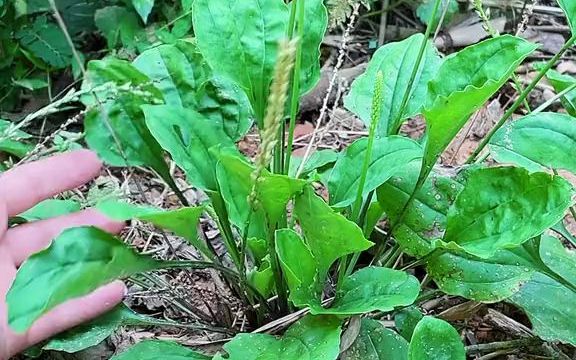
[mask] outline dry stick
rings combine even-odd
[[[338,71],[343,65],[347,51],[347,43],[349,39],[351,31],[354,26],[359,13],[360,4],[357,3],[353,5],[353,11],[348,24],[342,37],[342,43],[337,62],[333,70],[333,73],[323,103],[314,131],[301,162],[295,177],[299,178],[310,155],[317,134],[327,112],[329,100],[337,79]]]
[[[386,36],[386,30],[388,22],[388,16],[389,12],[388,11],[390,0],[383,0],[382,5],[382,9],[379,33],[378,44],[380,47],[384,44]]]
[[[542,340],[535,338],[522,338],[524,339],[511,340],[509,341],[495,342],[483,344],[471,345],[466,347],[466,351],[469,355],[473,354],[491,352],[499,350],[512,349],[516,349],[527,346],[536,345],[542,343]]]
[[[556,63],[562,56],[576,41],[576,35],[573,35],[565,44],[562,48],[546,65],[524,91],[521,93],[516,101],[509,109],[496,125],[483,140],[478,147],[465,163],[469,164],[472,163],[484,149],[494,135],[512,116],[517,109],[518,109],[529,94],[537,85],[545,75]]]

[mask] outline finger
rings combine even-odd
[[[119,233],[125,225],[124,223],[112,220],[93,209],[89,209],[75,213],[54,218],[30,223],[18,226],[8,230],[3,240],[4,244],[8,250],[12,257],[14,263],[17,267],[27,258],[32,254],[37,252],[47,247],[53,239],[60,235],[67,228],[82,226],[94,226],[111,233]]]
[[[126,293],[126,286],[119,280],[99,289],[83,298],[75,299],[60,305],[37,321],[28,332],[15,342],[21,346],[15,351],[21,351],[28,347],[47,339],[57,334],[93,319],[103,314],[112,309],[121,302]]]
[[[88,150],[78,150],[17,167],[8,171],[0,176],[0,197],[6,204],[9,216],[14,216],[32,207],[41,201],[67,190],[73,189],[89,181],[98,175],[102,164],[95,154]]]

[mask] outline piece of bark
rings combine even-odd
[[[301,112],[305,112],[319,110],[322,105],[333,76],[333,68],[324,68],[321,72],[321,76],[318,85],[301,99],[300,110]],[[360,75],[366,70],[367,62],[353,67],[339,70],[336,76],[336,87],[339,84],[347,84],[348,86]],[[332,91],[329,100],[329,104],[333,103],[335,99],[337,91]]]

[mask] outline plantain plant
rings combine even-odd
[[[155,171],[180,198],[183,208],[168,211],[109,200],[98,204],[99,210],[117,220],[140,219],[185,238],[202,255],[202,261],[161,260],[137,253],[122,241],[93,227],[67,229],[47,248],[24,262],[8,295],[9,324],[16,331],[25,331],[43,314],[66,300],[86,294],[113,280],[160,269],[217,269],[229,283],[257,326],[302,308],[310,311],[280,337],[264,334],[238,334],[212,358],[171,342],[144,341],[114,359],[159,359],[465,359],[465,349],[456,329],[441,319],[419,315],[411,326],[398,320],[411,306],[433,295],[414,275],[414,269],[422,266],[441,292],[487,303],[505,301],[523,309],[540,339],[575,345],[576,258],[553,233],[568,237],[559,224],[574,203],[575,188],[556,171],[576,172],[576,119],[569,115],[538,111],[511,122],[511,117],[532,89],[576,39],[576,28],[561,53],[541,68],[538,75],[476,151],[469,164],[451,175],[436,165],[442,153],[475,112],[501,88],[538,46],[516,36],[504,35],[483,41],[442,59],[429,40],[432,27],[405,40],[384,45],[374,55],[365,73],[353,83],[344,105],[366,123],[370,136],[358,139],[339,154],[323,153],[304,159],[292,158],[291,146],[299,98],[317,84],[320,75],[319,50],[327,25],[327,15],[322,0],[249,0],[195,0],[192,9],[195,38],[149,49],[131,62],[111,57],[89,63],[84,89],[98,89],[83,99],[88,111],[85,122],[86,142],[111,166],[145,166]],[[189,183],[206,194],[208,201],[191,207],[171,176],[165,153],[183,170]],[[230,262],[225,262],[195,229],[201,216],[211,217],[218,225]],[[48,347],[77,351],[86,346],[91,330],[79,329],[49,343]],[[255,122],[262,142],[254,162],[240,153],[236,146]],[[120,308],[99,323],[109,334],[116,326],[149,322]],[[421,114],[428,124],[425,136],[419,142],[399,134],[402,123]],[[386,314],[396,315],[398,333],[376,320]],[[568,0],[559,1],[569,19],[576,19],[576,10]],[[415,260],[400,271],[394,265],[404,253]],[[356,326],[357,336],[342,341],[345,326]],[[315,193],[319,182],[329,191],[327,200]],[[388,221],[385,236],[375,229],[382,218]],[[430,18],[434,18],[442,1],[436,0]],[[288,141],[285,146],[285,118],[289,118]],[[484,161],[489,155],[498,165]]]

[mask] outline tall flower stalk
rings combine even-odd
[[[252,187],[248,200],[251,209],[245,227],[245,235],[246,237],[252,212],[260,206],[258,198],[258,185],[263,179],[264,172],[270,165],[273,159],[275,149],[281,136],[285,134],[279,134],[284,116],[287,102],[291,76],[294,66],[298,40],[284,40],[279,44],[278,58],[275,69],[262,130],[260,147],[255,160],[255,168],[251,175]],[[286,311],[288,307],[287,294],[275,248],[275,230],[276,224],[269,224],[270,228],[268,236],[268,251],[270,258],[271,267],[275,277],[275,284],[281,311]],[[243,249],[246,244],[246,239],[243,240]]]

